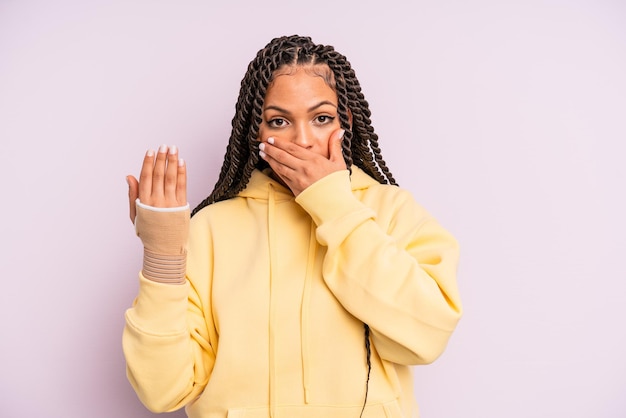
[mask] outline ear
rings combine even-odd
[[[352,131],[352,127],[353,117],[352,113],[350,109],[347,110],[348,115],[349,125],[349,130]]]

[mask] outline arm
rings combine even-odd
[[[189,206],[181,207],[181,202],[186,203],[184,163],[179,162],[175,148],[169,152],[162,147],[155,160],[154,153],[147,152],[139,182],[133,177],[129,178],[129,201],[131,209],[131,219],[135,222],[138,235],[144,245],[144,266],[139,276],[139,293],[132,307],[126,313],[126,324],[123,335],[123,348],[127,363],[127,377],[141,400],[151,411],[160,412],[178,409],[197,397],[205,387],[213,365],[215,356],[208,330],[207,320],[204,314],[207,310],[191,282],[185,280],[187,252],[187,237],[189,229]],[[137,196],[144,204],[134,204]],[[195,272],[187,271],[187,277]]]
[[[195,262],[193,268],[187,268],[187,281],[181,284],[163,282],[149,279],[143,271],[139,274],[139,293],[133,305],[126,313],[126,324],[123,335],[123,348],[127,363],[127,376],[138,396],[147,408],[155,412],[173,411],[182,407],[201,394],[207,384],[215,359],[214,343],[216,336],[208,331],[211,327],[210,310],[189,277],[198,277],[200,268],[205,275],[208,267]],[[159,224],[167,231],[167,225],[177,225],[176,219],[184,218],[189,219],[189,210],[177,213],[163,213],[155,212],[147,215],[170,218],[169,223],[164,220]],[[189,240],[190,248],[193,249],[196,238],[193,233]],[[141,209],[138,214],[138,225],[141,225],[142,213]],[[153,269],[151,275],[158,275],[159,269]],[[190,251],[189,257],[194,257],[194,252]],[[164,275],[170,274],[164,270]]]
[[[361,202],[352,192],[347,171],[331,174],[304,190],[296,200],[313,218],[317,226],[317,240],[327,248],[323,269],[324,278],[328,286],[347,311],[369,325],[372,331],[372,340],[382,358],[399,364],[420,364],[432,362],[442,353],[453,330],[461,315],[461,306],[456,283],[456,270],[458,259],[458,247],[454,238],[420,207],[415,203],[409,193],[393,187],[375,186],[375,193],[367,193]]]

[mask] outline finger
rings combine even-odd
[[[167,145],[161,145],[156,156],[156,159],[152,176],[152,187],[151,191],[154,202],[152,203],[158,204],[162,203],[163,198],[164,194],[164,180],[166,167],[167,155],[168,148]]]
[[[277,142],[272,138],[268,138],[268,142],[262,142],[259,146],[260,156],[267,161],[271,165],[273,161],[278,164],[285,166],[287,168],[294,169],[302,158],[295,154],[304,149],[295,145],[292,149],[287,149],[290,144]]]
[[[262,142],[259,146],[259,156],[268,163],[273,172],[279,176],[283,181],[288,182],[288,172],[292,172],[294,170],[284,165],[271,156],[268,152],[274,153],[276,149],[271,147],[271,145]],[[272,148],[272,150],[269,149]]]
[[[138,188],[138,197],[143,203],[149,204],[151,194],[152,186],[152,177],[154,166],[154,158],[155,152],[152,150],[148,150],[145,155],[140,175],[139,183]]]
[[[288,182],[295,172],[295,170],[282,164],[268,156],[266,156],[265,159],[271,167],[272,171],[285,181]]]
[[[260,147],[259,153],[260,157],[268,163],[274,173],[278,174],[280,177],[284,177],[289,172],[293,171],[293,168],[286,165],[283,162],[279,161],[275,158],[276,150],[275,148],[271,149],[268,147]]]
[[[187,185],[186,166],[185,161],[179,157],[177,166],[178,168],[176,191],[177,200],[179,204],[179,206],[183,206],[187,204],[187,196],[186,191]]]
[[[136,200],[138,197],[138,192],[139,182],[134,176],[130,175],[126,177],[128,185],[129,209],[129,215],[132,223],[134,224],[135,219],[136,215]]]
[[[336,161],[343,160],[342,146],[342,142],[345,131],[343,128],[332,133],[328,144],[329,148],[329,160]]]
[[[298,160],[303,160],[308,159],[315,154],[311,151],[304,147],[295,144],[289,141],[282,141],[271,137],[266,141],[277,150],[274,153],[275,159],[282,161],[286,161],[295,159]]]
[[[176,146],[171,146],[167,154],[167,162],[165,170],[164,189],[166,200],[176,201],[176,188],[177,184],[178,164],[178,151]]]

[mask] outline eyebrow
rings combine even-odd
[[[337,109],[337,105],[327,100],[325,100],[307,109],[307,112],[311,112],[317,109],[322,106],[327,105],[329,105]],[[264,111],[269,110],[275,110],[282,113],[289,114],[291,113],[286,109],[274,105],[270,105],[266,107],[265,106]]]

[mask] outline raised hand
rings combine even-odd
[[[288,141],[280,141],[270,136],[259,145],[261,158],[268,162],[273,171],[277,174],[296,196],[309,186],[324,177],[334,172],[347,169],[342,153],[341,143],[345,130],[339,129],[332,133],[328,142],[328,157],[312,151]]]
[[[184,160],[179,157],[177,147],[162,145],[156,154],[152,149],[148,151],[144,158],[139,180],[130,174],[126,177],[129,187],[129,213],[131,222],[135,222],[136,210],[135,202],[138,197],[140,202],[146,205],[163,208],[181,207],[187,205],[186,182],[186,166]]]

